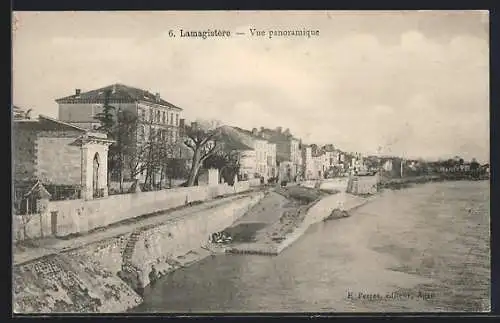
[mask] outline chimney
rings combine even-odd
[[[284,132],[285,135],[290,135],[290,131],[287,127],[286,130]]]
[[[253,128],[252,131],[252,135],[257,136],[258,136],[258,129],[257,128]]]
[[[276,132],[281,133],[282,131],[282,127],[277,127],[276,130]]]
[[[158,93],[155,93],[155,96],[156,102],[160,102],[160,93],[156,92]]]
[[[116,93],[116,84],[114,84],[112,88],[112,94]]]
[[[75,89],[75,94],[76,96],[80,96],[81,92],[81,89]]]

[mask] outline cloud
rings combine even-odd
[[[19,105],[27,105],[47,114],[55,115],[57,110],[54,99],[72,93],[76,87],[86,90],[116,82],[128,84],[161,93],[167,100],[185,109],[185,116],[192,120],[197,118],[218,119],[249,128],[263,126],[283,126],[307,141],[322,143],[331,142],[352,151],[374,151],[380,145],[390,147],[393,152],[426,156],[457,154],[466,146],[468,155],[488,155],[488,115],[489,111],[488,42],[486,35],[446,32],[447,37],[436,38],[428,31],[408,26],[425,26],[425,23],[403,25],[411,17],[399,20],[400,28],[382,31],[373,27],[360,30],[361,22],[376,18],[357,18],[353,14],[337,16],[314,15],[314,20],[302,19],[304,26],[322,26],[320,38],[307,40],[277,39],[254,39],[246,36],[227,39],[186,39],[169,37],[168,32],[177,16],[169,18],[170,24],[150,18],[154,31],[147,32],[145,16],[138,17],[144,23],[131,25],[138,31],[126,24],[115,35],[108,31],[103,35],[89,32],[77,37],[44,32],[35,37],[35,29],[17,33],[14,45],[14,98]],[[272,20],[260,23],[247,13],[235,19],[233,31],[247,32],[251,26],[266,30],[291,23],[272,15]],[[180,25],[185,29],[199,29],[202,24],[188,20]],[[205,15],[202,22],[215,28],[220,25]],[[385,35],[397,35],[394,42],[388,42]],[[390,18],[380,17],[377,25],[381,25]],[[342,20],[343,26],[331,27]]]

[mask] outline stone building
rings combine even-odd
[[[182,126],[182,109],[163,99],[158,92],[154,94],[148,91],[119,83],[86,92],[76,89],[74,94],[56,100],[59,106],[59,120],[72,124],[85,129],[96,129],[100,125],[95,115],[102,112],[106,100],[114,109],[115,116],[119,113],[127,113],[137,118],[137,130],[135,136],[138,147],[154,140],[178,146],[174,151],[172,158],[185,158],[181,154],[183,150],[180,130]],[[129,171],[125,170],[122,174],[128,179]],[[136,176],[140,178],[142,174]]]
[[[244,178],[250,179],[257,177],[263,178],[266,182],[269,178],[277,176],[276,155],[276,145],[258,136],[256,128],[251,131],[237,127],[221,126],[221,138],[227,148],[239,152],[240,168],[240,174]]]
[[[91,131],[48,117],[40,115],[37,119],[23,119],[13,120],[12,149],[14,177],[14,186],[15,196],[18,201],[31,189],[34,183],[40,183],[50,194],[52,199],[90,199],[107,196],[107,158],[108,148],[112,141],[104,134]]]
[[[255,134],[259,137],[267,141],[276,145],[276,156],[277,164],[285,163],[286,167],[279,166],[280,171],[286,169],[287,177],[293,179],[302,174],[302,153],[300,147],[301,141],[292,135],[288,129],[283,131],[281,127],[274,129],[262,128]]]

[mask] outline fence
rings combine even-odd
[[[24,225],[26,218],[16,215],[13,220],[14,240],[22,240],[28,238],[36,238],[50,235],[63,236],[87,231],[146,214],[167,210],[186,205],[187,203],[205,201],[224,195],[238,193],[249,190],[250,186],[248,182],[238,182],[234,187],[226,184],[220,184],[216,186],[201,186],[187,187],[129,194],[124,194],[109,196],[105,198],[85,201],[85,200],[50,201],[44,213],[34,215],[32,219]]]

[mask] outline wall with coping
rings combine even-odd
[[[349,178],[347,188],[347,192],[354,194],[375,194],[378,190],[377,185],[379,181],[379,176],[353,176]]]
[[[81,233],[146,214],[158,212],[183,206],[192,202],[207,201],[220,196],[243,192],[249,190],[249,182],[238,182],[235,187],[224,184],[220,184],[216,186],[203,186],[186,187],[156,191],[114,195],[103,198],[91,200],[78,200],[50,201],[42,214],[34,214],[25,227],[27,238],[39,238],[43,235],[48,236],[52,234],[52,212],[57,212],[56,229],[56,236],[66,236],[70,234]],[[25,239],[23,224],[27,219],[16,215],[13,219],[13,236],[15,241]]]
[[[194,214],[148,230],[141,233],[136,241],[129,263],[139,270],[140,278],[143,286],[147,286],[150,282],[149,275],[154,264],[156,271],[168,271],[172,264],[179,256],[183,256],[208,244],[208,239],[210,234],[221,231],[232,225],[237,220],[262,199],[265,193],[257,193],[251,196],[244,197],[222,206]]]
[[[320,189],[331,190],[338,190],[344,193],[347,189],[348,183],[348,178],[344,177],[339,177],[341,178],[337,178],[327,179],[322,182],[320,186]]]
[[[139,304],[142,298],[125,282],[117,277],[122,271],[125,259],[138,270],[142,286],[147,286],[150,282],[148,277],[153,264],[159,272],[167,272],[179,268],[179,262],[194,254],[193,262],[209,255],[209,253],[195,252],[206,244],[211,233],[223,230],[232,224],[263,197],[265,193],[255,193],[225,204],[180,218],[174,219],[166,223],[101,241],[73,250],[48,256],[13,267],[14,286],[13,291],[13,309],[17,313],[84,312],[122,312]]]

